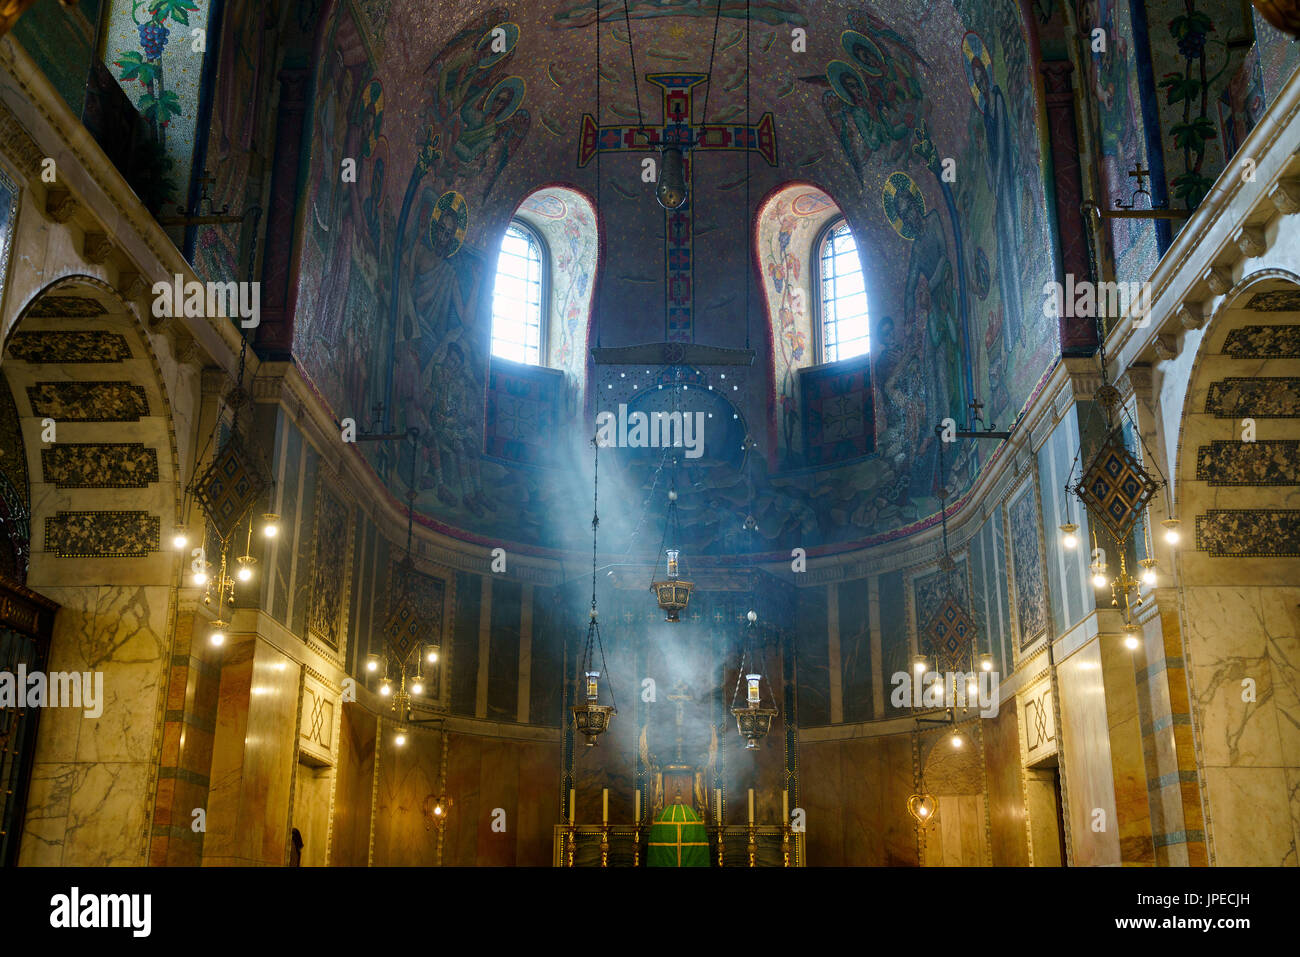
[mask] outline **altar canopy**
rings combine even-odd
[[[708,867],[710,862],[708,837],[705,826],[696,813],[688,806],[678,803],[665,808],[650,829],[646,861],[648,867]]]

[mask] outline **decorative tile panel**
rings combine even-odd
[[[349,556],[351,532],[349,510],[327,485],[322,484],[317,493],[311,591],[307,614],[307,627],[309,632],[336,650],[340,645],[347,584],[346,564]]]
[[[143,488],[159,479],[157,452],[141,443],[62,443],[41,450],[42,468],[45,481],[53,483],[61,488]]]
[[[1011,554],[1017,614],[1020,631],[1020,644],[1022,648],[1047,632],[1048,607],[1039,534],[1039,523],[1035,489],[1032,482],[1028,482],[1008,506]]]
[[[91,382],[69,381],[65,382],[39,382],[26,388],[34,416],[52,418],[57,421],[88,422],[115,422],[136,421],[150,413],[145,388],[126,382]]]
[[[814,466],[845,462],[868,455],[875,451],[874,397],[869,364],[864,360],[848,360],[848,367],[841,363],[801,372],[799,378],[802,397],[803,429],[807,465]]]
[[[32,307],[28,313],[28,317],[45,318],[92,318],[107,315],[107,311],[100,301],[91,297],[59,295],[47,295],[40,298]]]
[[[1206,482],[1212,486],[1271,486],[1300,484],[1300,440],[1285,439],[1248,442],[1233,440],[1215,440],[1209,445],[1199,446],[1197,462],[1197,480]]]
[[[1205,412],[1221,418],[1279,418],[1300,416],[1300,377],[1230,377],[1212,383],[1207,395]]]
[[[1256,294],[1247,302],[1247,308],[1262,312],[1285,312],[1300,311],[1300,292],[1292,290],[1275,290]]]
[[[1223,355],[1233,358],[1300,358],[1300,325],[1251,325],[1232,330],[1227,337],[1223,347]]]
[[[144,557],[161,549],[159,517],[140,511],[60,511],[45,520],[45,551],[56,553],[59,557],[108,558]]]
[[[75,364],[120,362],[132,359],[132,354],[127,340],[122,334],[88,330],[63,332],[55,331],[19,332],[14,335],[8,347],[10,357],[26,362]]]
[[[1090,515],[1100,520],[1114,541],[1118,543],[1126,540],[1158,486],[1124,444],[1122,434],[1117,431],[1112,434],[1085,471],[1077,488],[1078,493],[1088,507]]]
[[[1215,557],[1300,557],[1300,510],[1252,510],[1214,509],[1196,518],[1196,548]]]

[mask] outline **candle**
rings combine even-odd
[[[789,791],[787,789],[783,791],[783,825],[789,823]]]
[[[571,827],[574,823],[575,819],[576,789],[571,788],[569,796],[569,823]]]
[[[748,802],[749,824],[754,825],[754,792],[752,788],[748,790]]]
[[[608,824],[608,788],[604,788],[602,791],[602,824]]]
[[[635,809],[634,818],[635,822],[639,824],[641,817],[641,796],[639,788],[634,791],[634,801]]]
[[[718,823],[723,824],[723,812],[722,789],[720,788],[715,789],[716,799],[716,807]]]

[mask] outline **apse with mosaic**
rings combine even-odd
[[[546,894],[516,887],[499,913],[466,881],[415,890],[402,868],[987,868],[993,893],[1057,905],[1018,907],[1012,926],[1028,938],[1037,919],[1082,927],[1142,912],[1116,879],[1084,887],[1018,882],[1021,868],[1300,867],[1296,673],[1300,586],[1300,0],[120,0],[0,0],[0,770],[0,866],[32,868],[19,890],[50,895],[0,922],[71,928],[71,887],[96,910],[100,868],[131,867],[152,890],[154,936],[169,936],[181,891],[238,918],[313,940],[326,927],[436,946],[471,913],[490,933],[539,930],[520,910]],[[872,933],[961,914],[956,940],[985,918],[935,871],[924,891],[868,874]],[[331,889],[367,904],[322,914],[318,894],[230,882],[228,867],[343,867]],[[636,898],[552,881],[576,940],[602,939],[588,921]],[[750,894],[737,912],[740,947],[755,917],[838,930],[840,912],[814,893],[815,922]],[[1146,870],[1144,894],[1187,893],[1168,870]],[[170,867],[204,868],[192,882],[150,880]]]

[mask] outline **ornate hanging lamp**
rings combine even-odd
[[[190,502],[197,504],[203,517],[195,543],[191,543],[190,534],[183,521],[175,526],[171,545],[182,553],[193,544],[198,545],[190,551],[189,579],[191,585],[204,589],[203,605],[217,608],[208,638],[213,647],[225,644],[229,622],[223,618],[227,610],[233,613],[237,586],[252,584],[257,559],[252,555],[253,508],[273,484],[262,451],[246,444],[241,432],[241,419],[253,402],[243,385],[248,343],[241,330],[241,347],[236,378],[222,400],[231,414],[229,435],[222,441],[208,466],[187,486],[182,504],[182,516]],[[279,515],[269,512],[262,516],[262,533],[268,541],[278,533]],[[207,557],[209,528],[217,540],[220,550],[215,565]],[[242,555],[231,556],[241,531],[246,532]],[[218,435],[223,419],[219,413],[209,443]]]
[[[677,461],[674,454],[670,476],[670,485],[668,493],[668,506],[660,552],[664,557],[667,575],[661,579],[651,577],[650,590],[655,594],[659,608],[665,612],[666,622],[680,623],[680,613],[687,608],[695,584],[681,577],[680,521],[677,502],[676,475]],[[674,416],[679,416],[677,398],[679,393],[675,391],[673,400]],[[676,378],[680,380],[681,373],[680,366],[676,371]]]
[[[760,742],[770,731],[772,720],[779,713],[771,689],[771,683],[764,675],[760,644],[757,634],[757,614],[751,607],[746,616],[747,623],[742,641],[742,651],[738,668],[737,679],[731,710],[736,719],[739,733],[746,741],[746,750],[757,750]],[[763,705],[763,687],[765,683],[767,687],[770,706]],[[742,684],[745,690],[744,702],[740,700]]]
[[[612,717],[617,714],[612,681],[608,673],[599,627],[596,591],[598,513],[598,461],[599,443],[593,439],[594,448],[593,511],[592,525],[593,533],[592,590],[588,629],[580,669],[581,685],[585,692],[583,701],[571,705],[576,731],[584,736],[587,748],[595,746],[600,735],[608,730]],[[602,673],[609,685],[609,706],[599,703]],[[594,670],[596,649],[600,654],[600,670]]]
[[[1137,547],[1133,535],[1157,492],[1164,488],[1169,517],[1163,521],[1166,544],[1178,545],[1180,521],[1174,516],[1168,482],[1124,405],[1118,389],[1109,380],[1104,339],[1101,335],[1100,359],[1102,384],[1093,397],[1105,429],[1103,442],[1084,466],[1082,441],[1069,474],[1079,473],[1077,481],[1067,483],[1064,490],[1082,503],[1090,520],[1093,551],[1089,570],[1093,585],[1097,590],[1112,589],[1112,607],[1123,610],[1124,645],[1131,651],[1140,647],[1140,627],[1134,620],[1136,611],[1143,603],[1141,586],[1154,587],[1158,581],[1157,562],[1153,557],[1148,523],[1143,521],[1144,558],[1139,561],[1142,571],[1137,579],[1130,574],[1127,556],[1129,546]],[[1098,544],[1097,526],[1109,537],[1119,556],[1119,575],[1110,578],[1105,549]],[[1149,472],[1125,440],[1124,425],[1128,423],[1156,473]],[[1068,521],[1061,526],[1063,545],[1067,548],[1077,547],[1077,526]]]

